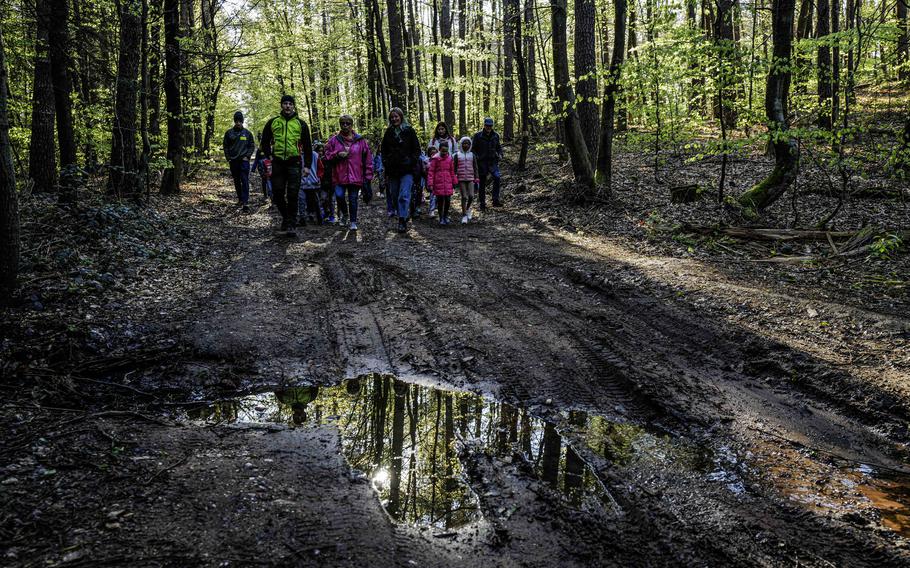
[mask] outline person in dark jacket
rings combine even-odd
[[[249,160],[256,150],[253,134],[243,126],[244,116],[240,110],[234,113],[234,126],[225,133],[223,141],[224,155],[229,164],[238,200],[238,205],[242,207],[244,212],[248,212],[250,164]]]
[[[486,210],[486,186],[488,177],[492,175],[493,183],[492,194],[493,206],[501,206],[500,194],[501,178],[499,163],[502,157],[502,149],[499,134],[493,130],[494,120],[488,117],[484,119],[483,129],[474,135],[472,141],[472,150],[477,159],[480,180],[479,185],[480,211]]]
[[[398,233],[406,233],[411,193],[414,182],[418,179],[421,169],[420,156],[421,152],[420,143],[414,129],[407,123],[403,111],[396,107],[389,112],[389,125],[385,131],[381,144],[381,151],[382,159],[392,203],[397,204],[398,226]]]
[[[295,113],[295,99],[290,95],[284,95],[281,100],[281,113],[267,122],[262,134],[262,147],[271,160],[272,166],[272,185],[273,201],[282,216],[281,230],[291,235],[296,235],[298,199],[302,177],[308,177],[311,171],[313,154],[309,126]]]

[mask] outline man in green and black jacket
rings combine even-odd
[[[272,182],[273,200],[282,216],[281,230],[291,234],[295,233],[299,191],[301,183],[301,176],[308,176],[312,167],[312,147],[309,126],[295,113],[295,99],[290,95],[284,95],[281,100],[281,113],[267,122],[262,133],[261,148],[272,159]]]

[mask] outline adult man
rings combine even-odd
[[[239,205],[244,212],[249,212],[248,202],[249,198],[249,191],[250,157],[256,150],[252,133],[243,127],[244,118],[241,110],[234,113],[234,126],[225,133],[223,141],[224,154],[229,164]]]
[[[290,95],[284,95],[281,100],[281,113],[267,122],[262,133],[262,145],[266,154],[271,158],[272,168],[272,198],[282,217],[281,231],[286,232],[290,235],[296,235],[298,200],[302,176],[309,176],[312,166],[312,146],[308,125],[295,113],[295,99]],[[301,155],[304,167],[301,172]]]
[[[493,181],[492,198],[494,206],[501,206],[500,193],[501,176],[499,169],[499,163],[502,156],[502,149],[499,134],[493,130],[494,120],[489,117],[485,117],[483,129],[475,134],[472,141],[472,150],[477,160],[480,181],[479,188],[480,211],[486,211],[486,187],[488,176],[492,175]]]

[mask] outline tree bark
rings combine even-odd
[[[716,0],[717,11],[714,26],[714,44],[715,50],[719,50],[719,60],[731,65],[735,65],[736,47],[736,41],[734,37],[733,15],[735,0]],[[723,127],[728,129],[736,127],[737,115],[733,103],[736,97],[735,79],[729,76],[735,74],[735,70],[729,69],[725,71],[721,71],[717,79],[720,83],[715,101],[715,116],[723,122]]]
[[[902,82],[910,79],[910,67],[908,67],[908,61],[910,61],[910,39],[908,39],[908,0],[896,0],[896,14],[899,31],[896,43],[896,61],[899,71],[899,78]]]
[[[76,148],[71,106],[72,84],[70,70],[69,4],[68,0],[49,0],[50,9],[56,24],[50,26],[50,51],[51,69],[54,94],[54,103],[56,114],[57,136],[61,170],[76,164]]]
[[[523,32],[520,17],[516,12],[515,42],[514,49],[518,75],[520,95],[521,115],[521,148],[519,158],[518,167],[519,171],[525,171],[531,125],[531,115],[529,98],[528,79],[528,72],[524,50],[524,45]],[[517,6],[518,0],[515,1]]]
[[[564,122],[565,142],[571,159],[575,180],[578,184],[592,189],[594,181],[594,174],[575,105],[575,96],[571,86],[568,66],[567,45],[567,0],[551,0],[551,16],[553,43],[554,77],[556,93],[564,115]]]
[[[11,298],[17,284],[20,255],[20,240],[19,219],[15,173],[9,131],[10,127],[8,115],[8,86],[2,27],[0,27],[0,303]]]
[[[598,184],[602,186],[608,196],[612,190],[612,150],[614,130],[616,95],[619,89],[619,82],[625,55],[626,35],[626,22],[628,11],[626,0],[615,0],[614,31],[614,42],[608,80],[605,91],[605,99],[601,124],[602,129],[600,141],[598,147],[598,154],[596,180]]]
[[[168,141],[166,156],[170,163],[163,173],[161,190],[162,194],[175,194],[179,192],[183,166],[183,135],[182,102],[180,88],[181,60],[179,5],[181,0],[164,0],[165,64],[165,73],[164,88],[166,100]]]
[[[55,127],[55,108],[51,64],[49,56],[50,45],[49,41],[50,29],[53,25],[50,0],[36,0],[35,6],[36,16],[36,32],[31,136],[29,150],[29,176],[34,182],[34,191],[39,192],[48,192],[53,191],[56,183]]]
[[[160,96],[161,84],[161,51],[160,40],[162,9],[162,0],[151,0],[149,14],[149,50],[148,95],[149,117],[149,133],[157,138],[161,132],[160,124],[161,120]]]
[[[120,35],[116,98],[112,136],[112,146],[110,163],[109,192],[118,197],[135,198],[141,195],[141,186],[138,166],[136,140],[137,128],[137,102],[139,90],[139,69],[141,33],[141,9],[139,0],[119,0]]]
[[[466,85],[468,84],[466,54],[465,44],[467,21],[466,8],[465,4],[467,0],[458,0],[458,35],[461,43],[459,61],[459,73],[460,81],[459,96],[458,131],[462,133],[467,133],[467,114]]]
[[[788,109],[788,102],[791,73],[792,41],[794,22],[795,0],[773,0],[772,5],[772,19],[773,63],[769,69],[766,85],[765,107],[775,160],[775,165],[769,176],[740,196],[739,203],[747,216],[754,216],[778,199],[790,186],[798,174],[799,161],[798,146],[789,134]]]
[[[817,62],[818,66],[817,75],[817,90],[820,112],[818,126],[825,129],[830,129],[832,125],[831,96],[831,58],[830,45],[820,45],[817,49]],[[816,37],[820,39],[829,35],[831,18],[829,0],[817,0],[817,16]]]
[[[503,100],[503,106],[504,110],[503,119],[502,136],[504,141],[510,141],[514,139],[515,127],[515,105],[514,70],[516,27],[519,22],[519,0],[503,0]]]
[[[441,0],[440,15],[440,28],[443,52],[442,59],[442,68],[444,84],[443,99],[443,119],[450,129],[455,122],[454,105],[454,92],[452,88],[454,77],[453,59],[450,53],[451,47],[451,35],[452,22],[451,5],[450,0]]]
[[[407,110],[407,94],[405,78],[405,55],[402,34],[402,24],[399,0],[387,0],[389,36],[389,46],[391,57],[391,72],[390,93],[392,105]]]
[[[527,130],[531,132],[535,132],[537,127],[535,115],[538,113],[537,92],[537,78],[535,48],[535,36],[533,32],[536,6],[536,0],[525,0],[524,15],[524,55],[528,85],[529,111],[528,119],[529,123]]]
[[[596,75],[597,68],[595,39],[595,0],[575,0],[575,12],[574,73],[577,87],[578,103],[578,115],[586,145],[591,156],[596,155],[599,130],[599,120],[597,100],[598,94],[598,87]]]

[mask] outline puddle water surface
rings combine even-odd
[[[524,460],[536,477],[562,493],[575,507],[612,507],[612,499],[591,469],[563,439],[555,425],[530,415],[527,411],[468,392],[448,391],[407,383],[388,376],[372,375],[344,381],[340,386],[282,388],[195,408],[186,412],[191,420],[232,423],[335,424],[340,430],[344,456],[352,467],[368,476],[387,512],[397,521],[446,529],[457,529],[482,518],[479,503],[466,478],[458,453],[460,445],[470,452],[488,452],[508,460]],[[603,447],[604,451],[620,454],[633,452],[628,436],[617,436],[618,442]]]
[[[697,473],[737,495],[746,491],[742,475],[747,468],[767,480],[784,495],[814,511],[842,515],[857,512],[905,536],[910,536],[910,477],[884,477],[868,467],[841,467],[809,457],[792,448],[776,446],[755,447],[744,462],[729,447],[709,450],[653,434],[641,428],[577,411],[560,413],[557,424],[534,417],[528,411],[469,392],[443,390],[410,383],[389,376],[369,375],[343,381],[340,386],[281,388],[194,408],[186,413],[191,420],[232,423],[333,424],[340,429],[343,453],[349,465],[369,478],[388,514],[399,522],[442,529],[457,529],[481,519],[479,501],[467,480],[460,456],[486,452],[510,462],[519,459],[536,478],[561,493],[574,508],[615,510],[612,497],[582,456],[596,454],[614,464],[679,469]]]

